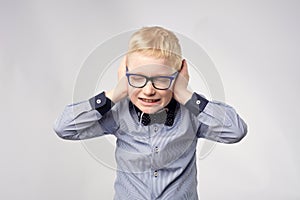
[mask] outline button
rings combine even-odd
[[[156,146],[154,149],[155,153],[158,153],[159,152],[159,148]]]
[[[96,102],[98,104],[100,104],[102,102],[101,99],[97,99]]]
[[[156,169],[153,174],[156,178],[158,175],[158,171]]]
[[[158,131],[158,127],[154,127],[154,132],[157,132]]]
[[[197,100],[196,103],[197,104],[199,105],[201,102],[200,100]]]

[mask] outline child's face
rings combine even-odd
[[[129,85],[128,88],[128,95],[132,103],[139,108],[142,112],[150,114],[158,111],[163,108],[169,103],[172,98],[173,94],[172,90],[173,86],[173,82],[169,89],[165,90],[161,90],[154,88],[151,81],[148,81],[146,85],[142,88],[136,88]],[[128,73],[140,74],[148,77],[159,76],[171,76],[176,70],[168,65],[167,61],[164,59],[159,59],[143,55],[139,53],[133,53],[127,58]]]

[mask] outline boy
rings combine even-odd
[[[122,61],[118,71],[119,82],[113,90],[101,93],[85,101],[67,106],[62,114],[55,122],[54,129],[61,138],[71,140],[81,140],[111,134],[117,138],[116,146],[117,176],[115,183],[115,199],[127,200],[168,199],[184,199],[193,200],[198,199],[197,191],[196,158],[196,147],[198,138],[204,138],[223,143],[234,143],[239,141],[247,134],[247,126],[233,108],[223,103],[211,101],[198,94],[187,89],[189,77],[186,60],[182,60],[180,43],[174,33],[161,27],[144,27],[133,34],[129,43],[129,51]]]

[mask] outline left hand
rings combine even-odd
[[[187,101],[188,100],[191,98],[192,94],[188,89],[189,76],[187,64],[185,59],[183,60],[182,61],[182,66],[180,71],[175,81],[173,90],[174,96],[175,99],[180,103],[184,105]]]

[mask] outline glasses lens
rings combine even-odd
[[[159,89],[168,89],[170,85],[171,81],[171,79],[162,77],[158,77],[153,80],[154,87],[158,88]]]
[[[143,87],[145,85],[146,81],[147,81],[145,77],[137,75],[130,75],[129,77],[129,81],[130,85],[132,85],[134,87]]]

